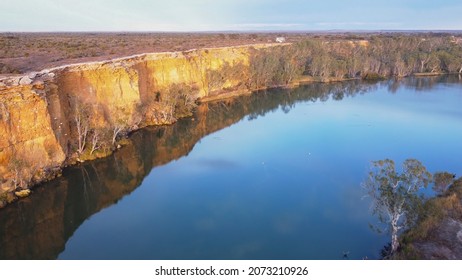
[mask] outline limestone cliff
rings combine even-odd
[[[119,131],[128,132],[146,125],[171,123],[182,114],[172,112],[182,104],[218,94],[229,94],[245,90],[242,83],[248,78],[250,49],[273,48],[272,44],[196,50],[181,52],[144,54],[107,61],[70,65],[45,70],[25,76],[0,79],[0,207],[16,198],[11,192],[22,189],[53,176],[65,165],[81,158],[86,159],[107,155],[113,147],[109,144],[111,137],[115,139]],[[101,143],[95,145],[96,153],[90,152],[90,144],[94,139]],[[182,96],[185,87],[191,96]]]

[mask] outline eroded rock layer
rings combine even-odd
[[[90,159],[107,155],[110,151],[111,139],[116,137],[119,131],[129,132],[145,125],[165,124],[174,122],[180,113],[173,114],[173,110],[181,111],[179,106],[198,99],[246,91],[243,81],[247,80],[249,69],[249,58],[251,50],[272,47],[272,45],[254,45],[236,47],[194,50],[182,52],[146,54],[106,61],[71,65],[45,70],[25,76],[5,78],[0,81],[0,206],[15,199],[11,194],[16,190],[30,186],[54,176],[63,166],[82,159]],[[94,147],[89,146],[96,141]]]

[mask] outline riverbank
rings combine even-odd
[[[343,78],[317,78],[302,76],[300,70],[287,69],[286,59],[296,63],[298,50],[289,43],[273,43],[244,45],[232,47],[196,49],[180,52],[146,53],[102,61],[64,65],[22,75],[0,78],[0,134],[7,136],[0,139],[0,208],[30,194],[29,188],[60,175],[62,168],[81,162],[107,156],[120,147],[128,134],[145,126],[173,124],[178,118],[190,115],[197,102],[206,102],[229,98],[259,90],[277,87],[292,87],[309,82],[326,82],[348,80]],[[272,63],[272,71],[267,70],[268,57],[280,57]],[[297,63],[292,67],[305,67]]]
[[[0,78],[0,134],[5,136],[0,139],[0,206],[14,201],[20,196],[27,196],[29,187],[58,176],[63,167],[85,161],[107,156],[120,147],[124,138],[133,131],[149,125],[166,125],[174,123],[178,118],[190,115],[197,102],[205,102],[229,98],[259,90],[276,87],[291,87],[310,82],[332,82],[363,78],[388,77],[395,74],[382,67],[380,71],[371,69],[372,61],[355,70],[347,67],[345,54],[349,52],[368,54],[371,45],[365,40],[344,40],[322,45],[319,41],[309,41],[299,44],[280,43],[243,45],[231,47],[195,49],[181,52],[148,53],[95,62],[71,64],[29,73],[25,75]],[[381,46],[387,42],[379,41],[376,46]],[[326,56],[326,50],[333,52]],[[325,52],[319,57],[319,51]],[[325,57],[320,61],[316,61],[320,57]]]
[[[121,141],[131,132],[145,126],[170,124],[183,116],[190,115],[196,100],[218,94],[228,94],[233,95],[246,91],[243,82],[248,74],[250,53],[269,48],[286,46],[286,44],[255,44],[233,47],[204,49],[181,52],[149,53],[89,63],[70,64],[14,77],[7,77],[0,80],[0,165],[0,207],[28,194],[27,189],[39,183],[58,176],[63,167],[84,161],[106,156],[122,145]]]
[[[430,199],[426,201],[421,212],[421,217],[415,226],[401,236],[401,247],[395,258],[399,259],[452,260],[458,260],[462,259],[462,176],[459,179],[455,180],[445,193]]]

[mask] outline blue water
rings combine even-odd
[[[462,84],[456,79],[435,81],[428,78],[421,78],[367,85],[358,84],[310,85],[292,90],[272,90],[233,100],[203,105],[197,111],[208,111],[207,118],[198,114],[192,119],[186,119],[160,133],[160,131],[142,131],[134,135],[134,139],[144,139],[139,155],[156,154],[147,160],[137,159],[125,168],[136,175],[144,168],[146,173],[140,185],[115,203],[94,208],[70,234],[58,258],[63,259],[343,259],[343,252],[349,252],[349,259],[379,258],[381,248],[389,242],[389,236],[372,231],[368,225],[377,221],[371,213],[369,201],[360,185],[365,178],[371,161],[390,158],[399,165],[407,158],[417,158],[432,172],[444,170],[462,176]],[[111,180],[94,179],[93,188],[100,181],[106,181],[98,192],[103,194],[114,185],[119,171],[103,160],[104,174],[111,174]],[[211,128],[188,148],[184,142],[193,137],[198,128]],[[145,163],[155,161],[159,154],[171,155],[172,159],[154,163],[152,171]],[[162,141],[169,142],[166,154],[156,141]],[[64,178],[81,178],[71,170]],[[77,185],[70,188],[83,189],[78,179],[71,179]],[[137,177],[124,175],[127,185]],[[164,136],[174,130],[174,137]],[[123,156],[114,166],[128,158]],[[186,150],[177,157],[178,149]]]
[[[407,158],[418,158],[431,172],[445,170],[462,175],[462,89],[461,84],[440,83],[425,91],[403,85],[392,94],[386,82],[363,94],[336,100],[330,95],[327,101],[300,101],[287,112],[280,107],[257,118],[247,118],[203,138],[188,155],[152,170],[135,192],[88,219],[71,237],[59,258],[150,259],[341,259],[347,250],[351,259],[378,258],[380,249],[388,242],[389,237],[369,230],[369,224],[376,221],[370,212],[370,203],[360,186],[365,177],[370,161],[388,158],[400,163]],[[289,93],[269,93],[265,95]]]

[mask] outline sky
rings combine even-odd
[[[317,1],[309,0],[0,0],[0,32],[75,31],[286,31],[349,30],[462,30],[462,0],[321,0]]]

